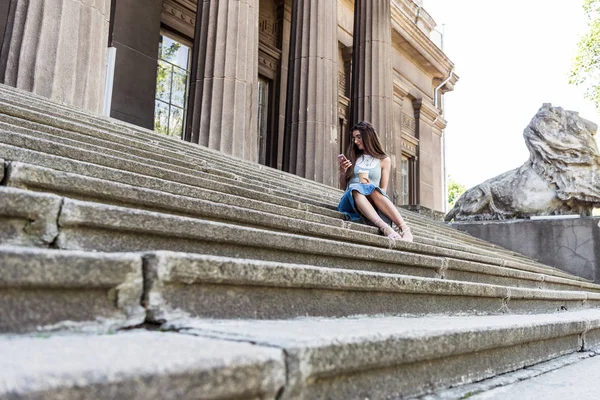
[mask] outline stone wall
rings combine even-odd
[[[565,271],[596,282],[600,282],[600,218],[589,218],[531,220],[496,221],[484,222],[461,222],[449,224],[454,228],[467,232],[474,236],[514,251]]]

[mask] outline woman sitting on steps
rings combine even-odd
[[[351,131],[352,137],[348,152],[349,159],[342,155],[338,156],[340,167],[340,181],[347,189],[340,201],[338,207],[338,211],[343,212],[351,221],[358,221],[362,219],[361,215],[365,217],[378,227],[382,233],[390,239],[395,240],[413,241],[413,236],[398,210],[386,194],[391,166],[391,159],[384,151],[373,125],[369,122],[363,121],[354,126]],[[377,211],[379,210],[399,227],[399,233],[381,219]]]

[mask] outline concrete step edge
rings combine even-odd
[[[391,274],[320,267],[224,257],[164,252],[144,254],[144,272],[147,291],[144,298],[150,320],[158,323],[182,317],[241,318],[273,319],[306,316],[338,317],[362,314],[406,315],[441,314],[476,315],[506,313],[537,313],[600,307],[600,293],[530,289]]]
[[[135,330],[111,335],[49,335],[41,339],[37,337],[0,337],[0,348],[3,356],[0,360],[0,398],[35,398],[174,399],[274,398],[285,384],[286,370],[283,351],[277,349],[237,342],[160,332],[152,332]]]
[[[266,321],[227,321],[188,319],[166,324],[165,328],[176,329],[181,333],[251,342],[283,349],[287,356],[288,382],[282,398],[322,396],[329,398],[351,398],[357,393],[367,394],[371,398],[398,398],[421,394],[440,388],[483,379],[600,344],[600,310],[585,310],[546,315],[459,317],[427,317],[413,318],[391,317],[364,317],[333,319],[321,318],[305,318],[294,320]]]
[[[85,252],[75,252],[8,246],[0,246],[0,304],[3,311],[0,315],[0,332],[16,332],[57,329],[68,326],[92,327],[96,330],[108,330],[117,327],[134,326],[144,322],[146,314],[140,303],[143,291],[142,261],[140,255],[122,254],[105,254]]]

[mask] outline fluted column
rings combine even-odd
[[[387,151],[393,153],[393,145],[394,144],[392,118],[393,91],[391,53],[392,55],[391,38],[391,19],[390,0],[355,0],[355,11],[353,41],[352,78],[351,107],[351,124],[364,120],[371,122],[375,127]]]
[[[337,119],[338,83],[337,0],[293,0],[290,55],[286,113],[286,122],[284,144],[284,169],[300,176],[331,185],[337,185],[338,171],[334,160],[338,146]]]
[[[108,26],[110,15],[110,0],[10,0],[9,18],[0,56],[0,81],[8,85],[36,93],[45,97],[95,112],[101,112],[103,107],[106,66],[106,51],[108,36]]]
[[[258,57],[258,0],[200,0],[198,6],[196,38],[197,44],[193,62],[197,64],[195,77],[193,77],[190,110],[193,119],[186,135],[187,139],[205,146],[252,161],[258,161],[257,111]]]

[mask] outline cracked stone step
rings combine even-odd
[[[435,241],[438,239],[436,237],[433,241],[429,241],[429,239],[425,238],[421,241],[424,243],[432,245],[436,245]],[[341,192],[336,189],[330,188],[329,187],[328,191],[334,191],[331,193],[336,193],[336,197]],[[515,261],[520,264],[529,262],[524,259],[520,258],[522,259]],[[452,246],[450,243],[446,246],[452,248]],[[7,107],[15,107],[9,104],[8,103]],[[147,134],[154,135],[154,134],[150,132],[146,132],[149,133]],[[453,247],[457,250],[459,250],[459,248],[455,247]],[[408,216],[407,214],[407,220],[410,220]],[[548,268],[546,265],[544,268]],[[487,254],[490,255],[489,251]],[[30,115],[26,113],[25,115]],[[23,110],[20,111],[23,112]],[[260,167],[261,166],[257,167],[260,168]],[[409,217],[412,218],[412,217],[413,216]],[[456,235],[456,233],[453,234]],[[451,237],[452,236],[448,237],[451,238]],[[481,251],[478,252],[481,253]],[[113,137],[114,139],[114,134]]]
[[[308,316],[331,317],[342,317],[356,315],[422,315],[426,314],[471,315],[510,313],[539,313],[592,308],[600,306],[600,294],[577,291],[559,291],[528,289],[389,274],[240,259],[168,252],[144,255],[144,268],[145,288],[144,303],[148,310],[150,321],[162,322],[179,318],[264,319],[282,319]]]
[[[194,188],[177,183],[136,175],[99,166],[92,168],[88,165],[82,165],[76,170],[87,175],[66,173],[46,168],[18,162],[10,162],[7,182],[9,186],[56,192],[90,200],[98,200],[127,205],[162,210],[176,209],[182,194],[188,203],[194,202],[189,197],[246,208],[269,213],[345,229],[347,231],[358,231],[378,234],[377,228],[349,222],[338,219],[238,197],[216,193],[205,189]],[[428,239],[428,233],[425,229],[421,232],[419,228],[414,230],[416,241],[425,244],[457,250],[477,253],[477,249],[458,244]],[[178,208],[177,212],[202,215],[193,205],[189,207]],[[262,224],[273,225],[269,218],[261,218],[251,221],[253,225]],[[155,191],[166,191],[175,195],[170,197],[175,201],[161,199],[169,196]],[[66,168],[61,165],[62,170],[68,169],[78,162],[70,161]],[[36,159],[38,164],[43,157],[37,155]],[[123,182],[128,185],[119,185],[118,181]],[[53,164],[60,164],[56,159]]]
[[[113,175],[107,176],[108,180],[61,172],[31,165],[15,162],[10,164],[6,183],[11,186],[62,193],[91,201],[103,200],[115,204],[152,209],[157,211],[170,212],[219,220],[227,220],[251,226],[262,226],[300,234],[334,238],[354,242],[388,246],[388,241],[380,237],[376,239],[353,230],[364,225],[348,224],[338,219],[322,217],[317,221],[321,225],[316,225],[310,221],[306,221],[306,213],[297,212],[291,213],[279,206],[274,211],[270,205],[259,210],[248,210],[248,200],[240,199],[232,206],[184,196],[170,194],[140,187],[141,182],[138,176],[131,180],[136,186],[116,183]],[[451,246],[446,243],[423,239],[426,234],[415,231],[416,241],[430,245],[464,251],[469,249],[459,245]],[[227,199],[222,196],[214,200],[219,203],[224,203]],[[378,235],[377,228],[372,227],[367,232]],[[198,189],[193,195],[202,195],[204,191]],[[155,183],[154,187],[163,188]],[[286,214],[293,214],[290,218]]]
[[[588,349],[600,344],[600,310],[584,310],[557,314],[463,317],[361,317],[336,319],[322,318],[303,318],[292,320],[258,321],[246,320],[182,319],[165,325],[164,329],[176,329],[180,332],[198,336],[249,342],[285,350],[288,381],[280,399],[309,398],[346,399],[353,398],[398,398],[425,394],[434,390],[476,381],[568,354]]]
[[[0,186],[0,244],[11,245],[36,246],[47,247],[56,239],[58,232],[57,222],[62,202],[62,197],[52,194],[38,193]]]
[[[521,262],[526,262],[522,260],[519,262],[523,263]],[[427,241],[427,239],[423,239],[426,241]],[[332,189],[331,187],[330,189]],[[333,190],[335,190],[334,188]],[[340,191],[336,191],[338,192]],[[338,194],[339,194],[340,193],[338,193]]]
[[[490,257],[467,253],[463,251],[457,251],[445,249],[438,246],[424,245],[416,243],[397,242],[396,246],[411,251],[417,251],[426,254],[430,254],[450,257],[495,265],[504,265],[519,269],[528,270],[534,272],[545,272],[543,268],[531,267],[524,265],[512,263],[496,257]],[[360,233],[355,233],[349,230],[341,228],[328,228],[322,225],[315,225],[308,222],[296,220],[296,225],[301,224],[304,227],[300,231],[312,232],[318,236],[324,236],[331,237],[331,233],[325,233],[324,231],[334,229],[337,236],[333,236],[338,240],[342,239],[347,240],[353,236],[360,236]],[[368,235],[363,237],[362,243],[377,244],[384,247],[388,244],[387,240],[381,237],[375,237]],[[253,217],[247,213],[243,213],[246,220],[238,222],[248,223],[247,218]],[[568,274],[559,272],[552,274],[569,278]],[[284,221],[279,227],[288,228],[290,224]],[[275,222],[276,217],[268,220],[271,224]],[[223,208],[226,206],[219,206],[215,205],[213,207],[219,207]],[[363,240],[366,236],[369,240]]]
[[[526,272],[510,268],[471,262],[446,256],[448,252],[441,251],[441,257],[402,251],[400,247],[392,250],[326,239],[260,229],[199,219],[81,201],[65,199],[59,222],[61,229],[56,244],[61,248],[106,251],[141,251],[166,250],[286,262],[329,267],[394,273],[461,280],[483,281],[518,286]],[[548,278],[542,273],[528,275],[538,286]],[[413,243],[405,243],[413,249],[418,249],[420,245]],[[564,273],[566,281],[553,281],[565,283],[569,280],[569,275]],[[581,282],[571,280],[580,288]],[[591,283],[589,288],[597,288]]]
[[[312,230],[328,239],[273,232],[227,224],[221,224],[200,219],[66,199],[60,217],[61,233],[56,240],[60,248],[108,251],[123,251],[174,250],[253,258],[257,257],[275,260],[327,266],[381,271],[516,286],[555,289],[572,289],[574,284],[579,290],[583,284],[569,279],[567,274],[563,277],[546,276],[545,270],[517,271],[504,267],[466,261],[463,256],[474,258],[473,255],[412,243],[396,243],[397,250],[403,249],[423,254],[414,254],[363,246],[389,247],[389,242],[383,237],[352,232],[346,229],[334,228],[299,220],[291,224],[283,217],[266,217],[271,224],[279,224],[279,228],[289,230],[291,225],[300,224],[299,232]],[[3,186],[0,190],[0,197],[16,197],[19,201],[3,202],[17,207],[25,203],[20,199],[27,199],[28,204],[37,204],[38,193]],[[232,209],[221,204],[207,203],[206,207],[214,213],[213,218],[220,213],[231,218]],[[247,224],[252,215],[246,210],[239,210],[237,222]],[[361,235],[362,249],[347,242],[348,235]],[[55,229],[57,214],[53,214],[48,224]],[[432,258],[427,255],[431,251],[437,252],[441,257]],[[17,211],[24,213],[35,207],[29,206]],[[587,289],[597,291],[596,285],[588,284]],[[95,183],[93,187],[108,191],[103,186]],[[55,204],[60,204],[61,198],[54,196]],[[189,200],[195,208],[200,203]],[[164,201],[177,204],[174,199]],[[160,198],[152,195],[139,197]]]
[[[252,398],[261,399],[274,398],[285,384],[285,370],[284,355],[280,349],[222,340],[170,333],[139,331],[132,331],[111,335],[71,335],[16,337],[0,337],[0,399],[125,399],[129,400],[164,399],[180,400],[189,399],[229,399]]]
[[[0,332],[8,332],[43,331],[67,328],[105,330],[140,324],[145,320],[145,312],[140,303],[143,290],[142,261],[140,255],[124,254],[108,254],[35,249],[22,247],[0,246]]]
[[[438,269],[445,265],[443,273],[456,269],[461,270],[462,263],[471,261],[492,266],[510,267],[504,260],[448,250],[416,243],[396,242],[394,250],[361,245],[337,240],[276,232],[208,221],[200,219],[81,201],[65,199],[60,219],[62,229],[58,239],[61,245],[81,245],[83,249],[99,245],[98,250],[113,251],[124,251],[128,245],[137,250],[152,250],[152,246],[160,246],[153,249],[178,250],[187,251],[189,245],[185,240],[213,242],[206,247],[206,251],[213,252],[218,248],[227,249],[235,254],[244,252],[242,248],[236,250],[237,247],[261,247],[250,251],[257,254],[265,254],[284,251],[289,255],[293,253],[307,253],[329,258],[344,257],[345,262],[357,265],[368,264],[368,260],[378,260],[377,254],[391,253],[400,265],[406,265],[407,260],[411,260],[409,265],[415,265],[413,260],[422,260],[423,265],[432,265],[430,260],[434,260]],[[571,275],[520,264],[515,269],[543,274],[547,273],[568,279]],[[104,238],[105,234],[101,230],[115,230],[120,232],[120,243]],[[171,240],[181,239],[181,247],[177,249],[164,248],[172,242],[163,243],[167,237]],[[371,236],[369,244],[379,240],[381,248],[390,243],[383,237]],[[298,261],[309,265],[314,263]],[[356,264],[356,260],[365,260]],[[197,245],[191,244],[193,249]]]

